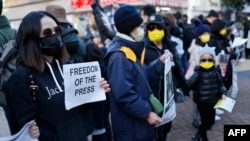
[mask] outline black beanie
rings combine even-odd
[[[218,33],[221,29],[225,28],[226,24],[226,22],[220,19],[218,19],[214,20],[214,21],[211,25],[211,32],[214,33]]]
[[[0,17],[2,14],[2,9],[3,7],[2,0],[0,0]]]
[[[114,15],[114,21],[117,31],[124,34],[129,35],[136,27],[140,26],[142,22],[142,18],[141,18],[139,13],[136,9],[135,7],[128,5],[124,5],[117,9]]]
[[[207,17],[214,17],[218,18],[219,16],[219,14],[214,10],[210,10]]]

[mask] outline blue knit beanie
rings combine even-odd
[[[201,22],[201,21],[197,19],[193,21],[193,22],[196,27],[196,37],[198,37],[204,33],[206,32],[210,33],[211,32],[209,27]]]
[[[117,31],[124,34],[129,35],[136,27],[140,26],[142,22],[142,18],[141,18],[139,13],[136,9],[135,7],[128,5],[124,5],[117,9],[114,15],[114,21]]]

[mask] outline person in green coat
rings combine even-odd
[[[10,40],[14,39],[15,37],[16,30],[12,28],[11,29],[10,23],[7,17],[3,15],[2,16],[2,11],[3,7],[2,0],[0,0],[0,47],[4,47],[2,46]]]

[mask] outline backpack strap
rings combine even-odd
[[[11,40],[7,42],[3,47],[3,51],[1,52],[0,63],[0,67],[2,68],[11,57],[12,56],[14,55],[15,51],[16,51],[14,45],[15,47],[15,40]]]

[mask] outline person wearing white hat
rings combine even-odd
[[[219,99],[224,98],[227,92],[227,90],[224,85],[220,74],[219,73],[218,69],[216,68],[215,57],[215,52],[213,48],[209,47],[203,47],[199,52],[199,66],[196,66],[194,74],[187,80],[188,85],[191,90],[193,90],[193,100],[196,104],[200,115],[201,121],[201,123],[197,132],[195,136],[192,137],[193,141],[202,141],[208,141],[207,132],[214,125],[215,121],[215,111],[214,106],[218,101]]]

